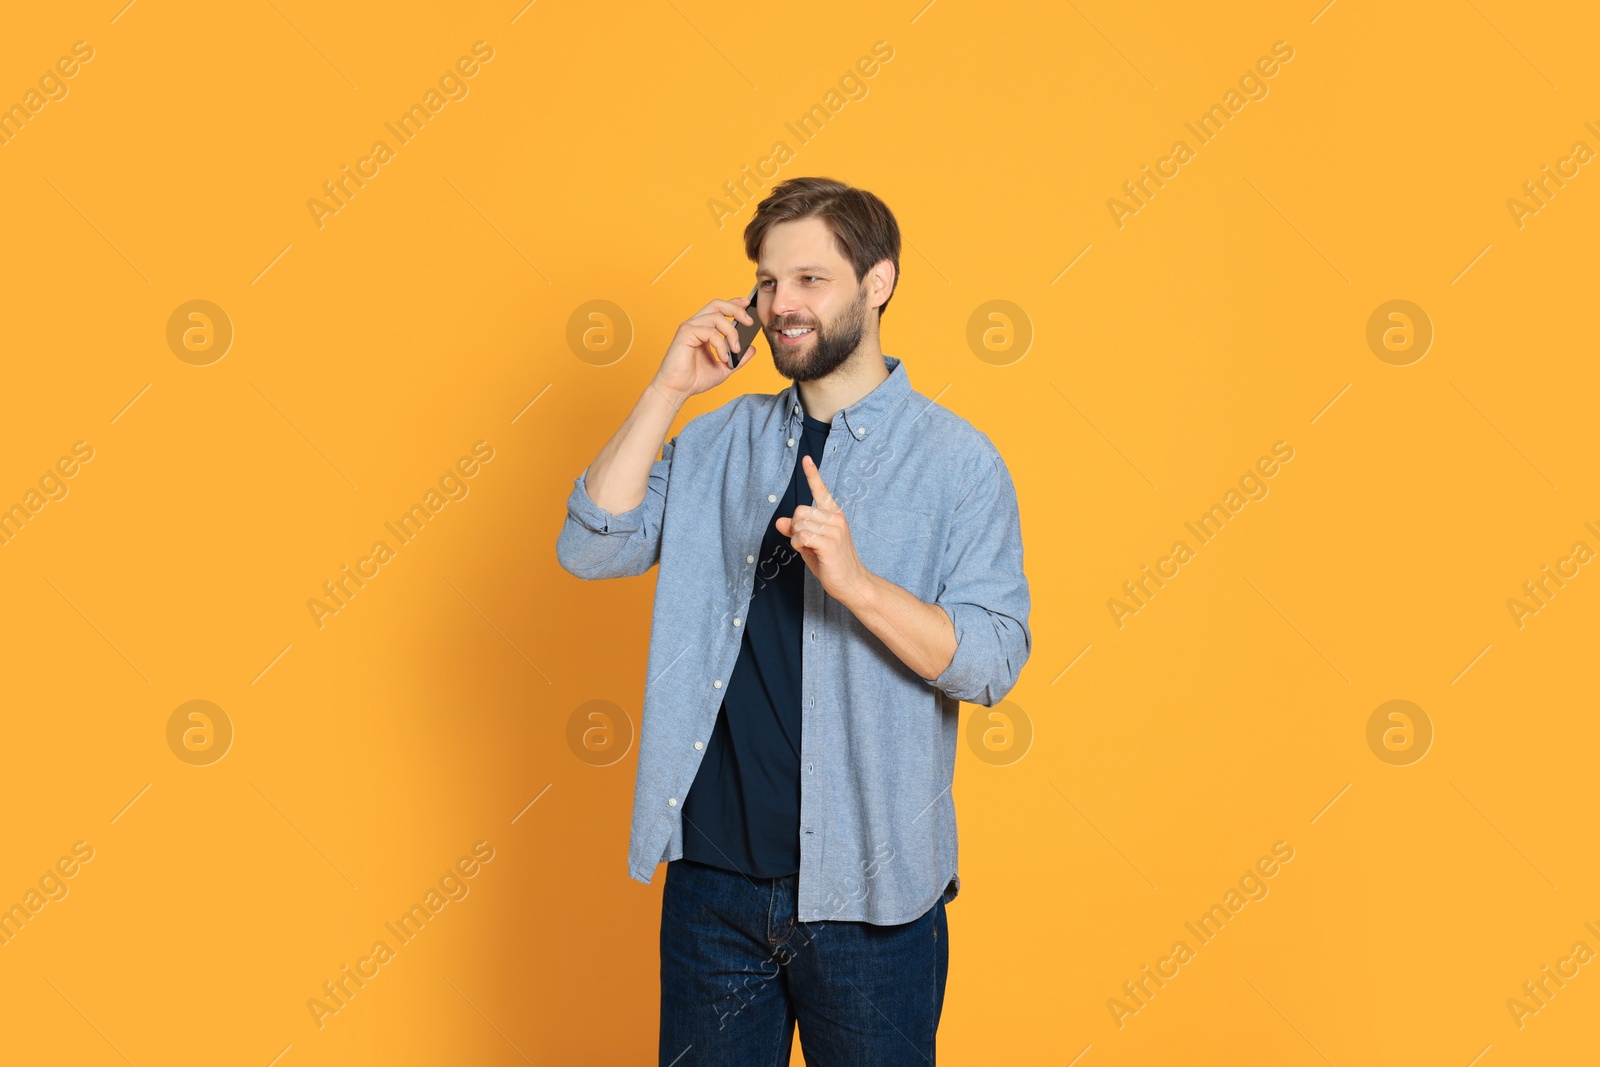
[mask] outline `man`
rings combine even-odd
[[[797,1021],[807,1064],[932,1064],[948,965],[946,903],[960,891],[952,784],[961,700],[992,706],[1011,690],[1032,649],[1017,500],[1005,463],[984,433],[911,388],[905,364],[880,350],[879,324],[899,277],[900,232],[892,213],[875,195],[826,178],[797,178],[778,185],[759,205],[743,236],[760,285],[756,305],[716,299],[679,327],[654,379],[615,435],[575,481],[556,551],[566,571],[586,579],[640,575],[659,561],[630,843],[629,876],[648,885],[658,862],[668,861],[662,903],[660,1064],[787,1064]],[[762,324],[777,370],[794,383],[777,394],[748,393],[691,420],[663,445],[679,406],[734,374],[729,354],[752,315]]]

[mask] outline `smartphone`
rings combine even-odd
[[[752,322],[748,326],[736,318],[734,321],[740,350],[730,353],[730,366],[736,368],[748,352],[751,344],[762,328],[757,312],[757,300],[759,289],[759,281],[751,288],[746,309],[751,316]]]

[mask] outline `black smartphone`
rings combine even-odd
[[[761,330],[761,326],[756,307],[760,281],[753,286],[750,292],[746,309],[752,318],[751,324],[747,325],[738,319],[734,320],[740,350],[730,353],[730,366],[736,368],[748,352],[751,344]]]

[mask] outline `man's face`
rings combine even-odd
[[[778,373],[797,382],[820,379],[834,371],[855,353],[869,329],[866,281],[857,282],[850,263],[838,252],[832,233],[821,219],[809,218],[774,225],[764,238],[757,276],[761,286],[756,305]],[[795,337],[786,336],[785,330],[807,330]]]

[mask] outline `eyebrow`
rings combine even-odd
[[[792,273],[818,273],[832,275],[832,269],[822,265],[803,265],[792,268]],[[772,276],[773,272],[769,268],[762,266],[757,269],[757,276]]]

